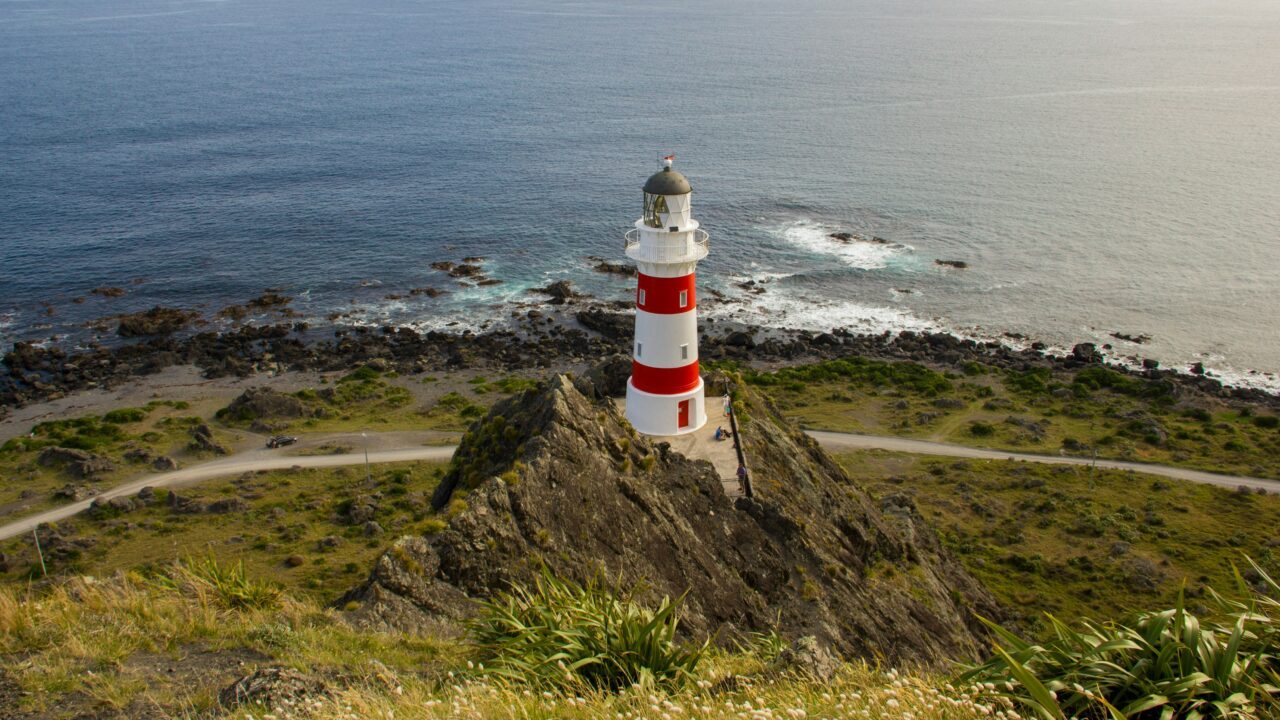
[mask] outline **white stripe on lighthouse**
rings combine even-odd
[[[650,313],[642,310],[636,310],[635,341],[642,351],[637,355],[637,347],[633,346],[632,352],[638,362],[654,368],[673,368],[688,365],[698,360],[697,343],[697,317],[691,306],[688,312],[669,314]],[[682,356],[681,345],[687,345],[687,356]]]

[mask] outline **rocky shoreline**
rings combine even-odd
[[[238,324],[220,331],[189,331],[198,318],[182,309],[160,308],[116,319],[121,343],[72,352],[59,347],[17,342],[4,355],[0,375],[0,418],[11,408],[54,399],[81,390],[110,387],[178,365],[195,365],[207,378],[247,377],[257,373],[295,371],[340,371],[365,363],[406,374],[465,369],[506,370],[562,367],[629,352],[634,320],[625,303],[601,301],[576,293],[566,281],[534,291],[544,300],[535,307],[513,307],[508,328],[482,332],[420,332],[405,327],[311,326],[288,312],[289,299],[271,291],[238,307],[276,308],[276,319],[266,324]],[[702,361],[731,360],[763,368],[850,356],[909,361],[951,370],[971,361],[1019,372],[1038,367],[1064,371],[1107,361],[1093,343],[1081,343],[1063,356],[1054,355],[1040,342],[1021,349],[993,341],[981,342],[942,333],[901,332],[866,335],[843,329],[813,332],[727,323],[706,319],[701,327],[700,354]],[[1116,371],[1166,381],[1186,390],[1229,400],[1280,408],[1279,397],[1258,389],[1226,386],[1197,367],[1186,373],[1162,368],[1148,359],[1140,370],[1109,364]]]

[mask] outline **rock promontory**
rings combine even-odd
[[[947,553],[907,497],[875,500],[804,434],[788,427],[766,400],[743,388],[738,403],[742,439],[754,474],[755,498],[729,498],[711,463],[684,457],[665,444],[635,433],[613,402],[590,379],[561,376],[503,402],[470,429],[434,499],[442,520],[438,533],[399,539],[379,560],[367,581],[338,601],[355,622],[378,626],[438,630],[453,627],[475,609],[472,600],[489,597],[515,582],[530,581],[541,568],[581,581],[601,574],[624,584],[643,586],[654,599],[687,592],[682,625],[694,636],[731,637],[738,633],[776,628],[786,637],[814,636],[847,657],[877,658],[896,663],[931,664],[980,653],[982,631],[974,614],[998,615],[995,600]]]

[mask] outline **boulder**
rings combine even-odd
[[[254,387],[247,389],[227,406],[218,412],[219,417],[231,422],[243,422],[287,418],[300,418],[309,414],[306,405],[297,397],[279,392],[267,387]]]
[[[153,469],[162,472],[167,472],[177,470],[179,466],[178,462],[172,458],[167,456],[158,456],[151,463]]]
[[[48,467],[63,465],[66,473],[75,478],[92,480],[104,474],[112,472],[117,468],[109,458],[77,449],[57,447],[45,447],[37,458],[37,462],[42,465]]]

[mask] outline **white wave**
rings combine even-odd
[[[852,301],[835,300],[831,301],[810,299],[783,292],[767,292],[760,295],[749,295],[741,302],[716,303],[706,313],[709,317],[763,326],[814,331],[828,331],[835,328],[847,328],[856,333],[877,334],[885,331],[896,332],[905,330],[941,332],[945,329],[938,321],[922,319],[903,309],[868,305]]]
[[[854,233],[855,239],[845,242],[832,238],[830,234],[843,231],[839,228],[808,220],[798,220],[768,230],[773,234],[794,246],[812,253],[837,257],[845,264],[858,269],[873,270],[887,267],[896,259],[908,258],[914,250],[910,246],[888,242],[882,243],[865,236],[861,240],[858,233]]]

